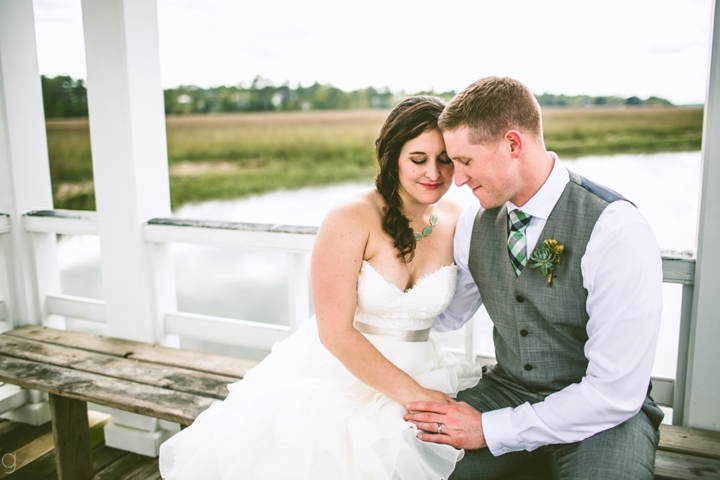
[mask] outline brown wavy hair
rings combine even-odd
[[[417,137],[426,131],[438,129],[438,119],[445,106],[445,102],[441,98],[422,95],[407,98],[399,103],[390,113],[383,125],[376,141],[376,157],[380,170],[375,179],[375,186],[384,199],[382,229],[393,238],[395,248],[399,251],[398,256],[408,262],[413,259],[416,242],[407,217],[402,213],[403,203],[399,193],[398,161],[401,150],[405,143]]]

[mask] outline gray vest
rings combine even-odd
[[[509,230],[506,206],[479,211],[474,223],[469,256],[469,269],[477,285],[484,304],[494,324],[494,344],[498,364],[506,374],[516,382],[531,390],[548,394],[580,381],[586,372],[588,362],[584,354],[584,346],[588,339],[586,327],[589,318],[586,309],[587,292],[583,286],[581,262],[592,231],[598,218],[609,203],[624,199],[616,193],[570,172],[570,180],[548,219],[537,245],[541,247],[543,240],[554,239],[566,247],[553,276],[552,287],[548,287],[546,278],[536,269],[526,266],[518,278],[513,271],[507,248]]]

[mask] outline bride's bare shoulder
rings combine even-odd
[[[382,214],[381,197],[374,188],[360,191],[330,209],[326,215],[322,223],[321,228],[336,228],[340,227],[347,228],[354,230],[366,230],[376,223],[378,218]]]

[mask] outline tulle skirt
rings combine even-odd
[[[230,384],[228,397],[200,414],[194,423],[164,443],[160,449],[160,469],[164,479],[318,479],[339,480],[382,479],[431,480],[446,479],[464,452],[447,445],[422,442],[416,438],[417,428],[402,418],[408,412],[400,403],[358,381],[319,341],[315,319],[311,318],[291,337],[275,345],[271,354],[237,383]],[[479,366],[462,363],[431,339],[425,342],[403,342],[369,334],[365,335],[386,358],[417,380],[422,386],[454,396],[461,390],[476,385],[481,375]]]

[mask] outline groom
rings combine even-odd
[[[512,78],[486,77],[469,86],[450,102],[439,119],[448,154],[454,163],[456,185],[468,185],[480,202],[463,213],[455,232],[455,261],[459,268],[456,295],[447,310],[436,319],[435,330],[459,329],[484,303],[492,321],[497,364],[485,368],[479,385],[460,393],[455,404],[412,403],[406,406],[411,413],[406,418],[425,432],[417,436],[424,441],[450,444],[467,450],[451,479],[515,478],[528,472],[564,479],[652,479],[662,411],[650,399],[650,378],[661,315],[662,259],[651,229],[632,203],[610,190],[568,171],[555,154],[544,149],[540,108],[529,88]]]

